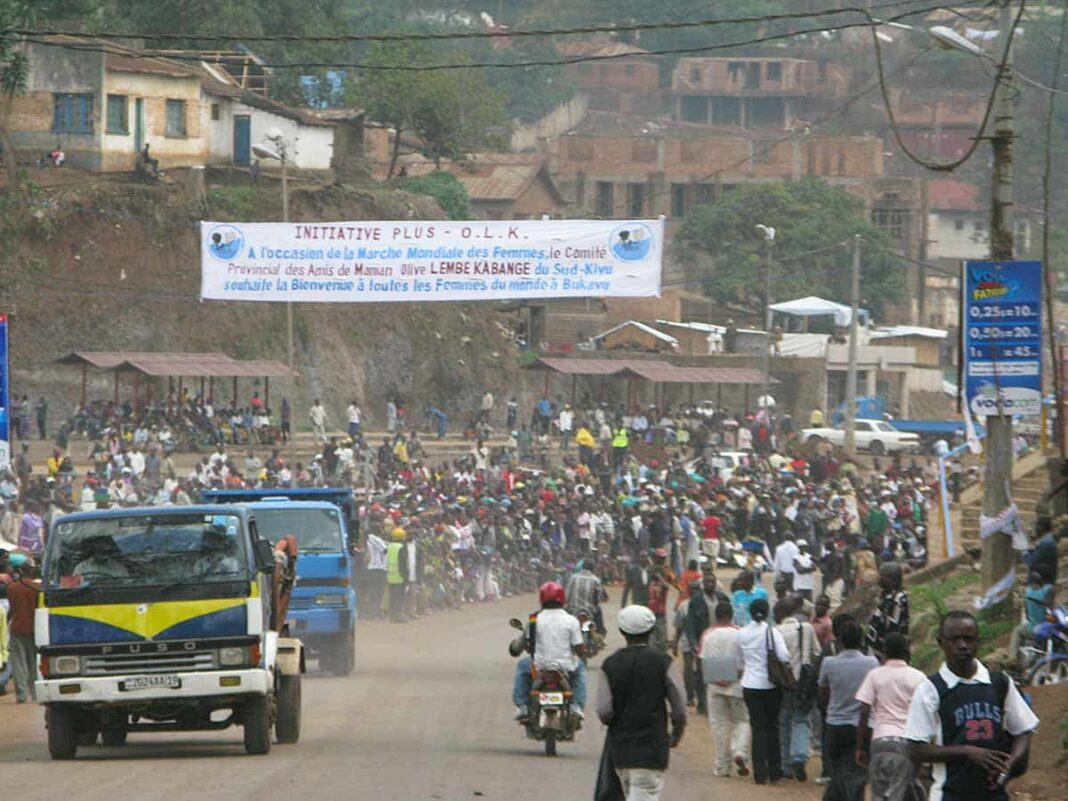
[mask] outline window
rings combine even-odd
[[[597,182],[596,211],[597,215],[603,217],[610,217],[614,216],[614,185],[610,182]]]
[[[129,133],[128,124],[128,100],[127,96],[119,95],[107,95],[107,134],[126,135]]]
[[[94,131],[93,110],[93,94],[84,94],[55,93],[54,98],[53,132],[64,133],[90,134]]]
[[[716,97],[712,102],[711,122],[716,125],[737,126],[741,126],[741,104],[739,98],[725,97]]]
[[[685,216],[687,209],[687,188],[685,184],[672,184],[671,189],[671,214],[673,217],[680,218]]]
[[[768,62],[766,71],[768,81],[781,81],[782,77],[782,66],[781,62]]]
[[[187,135],[186,122],[186,111],[187,105],[185,100],[166,99],[166,117],[165,136],[172,138],[185,138]]]
[[[700,96],[683,96],[680,100],[680,114],[681,120],[685,122],[704,123],[708,121],[708,99]]]
[[[628,184],[628,215],[633,218],[641,218],[644,214],[645,201],[644,184],[636,183]]]
[[[963,231],[965,227],[965,224],[963,220],[954,220],[954,229],[957,231]]]
[[[220,120],[220,105],[217,103],[212,103],[210,109],[210,116],[211,120],[216,121]]]
[[[699,183],[696,187],[696,204],[701,205],[706,205],[714,202],[714,185],[707,183]]]
[[[690,81],[693,83],[701,83],[702,75],[700,67],[693,66],[695,67],[691,67],[690,74]]]
[[[891,239],[901,241],[906,238],[910,224],[910,212],[897,193],[886,193],[873,208],[871,214],[871,219],[874,225],[884,230]]]
[[[785,104],[782,98],[776,97],[774,98],[750,98],[748,106],[747,127],[769,127],[781,129],[785,127]]]

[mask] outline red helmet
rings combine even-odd
[[[565,591],[562,585],[554,581],[543,583],[539,590],[539,601],[543,605],[549,602],[555,602],[562,606],[565,604]]]

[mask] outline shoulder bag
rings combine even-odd
[[[772,625],[767,624],[766,635],[767,671],[770,682],[776,687],[783,690],[796,690],[796,683],[790,662],[780,660],[775,649]]]

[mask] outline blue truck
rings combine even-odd
[[[206,490],[201,494],[205,503],[246,505],[253,510],[260,537],[275,543],[286,534],[293,534],[298,542],[297,581],[290,601],[287,619],[291,636],[300,638],[309,652],[318,657],[320,669],[342,676],[350,675],[355,665],[355,632],[357,613],[355,574],[354,537],[350,541],[349,522],[355,519],[355,502],[351,489],[333,488]]]

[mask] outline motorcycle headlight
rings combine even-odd
[[[49,666],[49,675],[74,675],[81,672],[81,657],[72,655],[63,655],[50,658]]]
[[[248,649],[243,647],[224,647],[219,650],[219,665],[228,667],[239,666],[245,664],[248,658]]]

